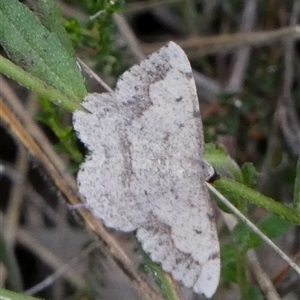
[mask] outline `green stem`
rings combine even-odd
[[[294,209],[288,207],[268,197],[263,195],[258,192],[235,181],[224,177],[218,180],[213,183],[214,187],[220,191],[225,197],[234,201],[239,201],[244,200],[252,203],[282,217],[287,220],[296,224],[300,225],[300,213]]]
[[[69,111],[73,111],[78,109],[81,110],[83,109],[80,104],[79,104],[64,95],[57,90],[51,87],[36,77],[28,73],[13,63],[9,60],[0,55],[0,72],[4,74],[8,77],[16,81],[20,84],[31,90],[37,94],[41,97],[48,99],[57,105],[62,106]]]

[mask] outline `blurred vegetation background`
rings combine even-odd
[[[199,98],[206,142],[221,143],[240,167],[250,161],[258,172],[251,168],[249,185],[258,191],[289,207],[300,192],[300,178],[296,183],[297,165],[300,149],[300,1],[214,0],[157,0],[147,1],[97,0],[61,1],[51,7],[52,1],[22,1],[49,32],[56,32],[62,45],[72,57],[77,57],[94,71],[112,89],[118,77],[127,69],[172,40],[184,49],[192,65]],[[169,299],[202,299],[186,288],[167,287],[166,279],[142,251],[133,236],[109,231],[100,235],[100,243],[91,232],[98,234],[100,230],[90,216],[80,216],[65,203],[65,197],[76,203],[74,177],[86,150],[77,140],[71,125],[71,106],[61,107],[32,92],[5,76],[1,76],[0,91],[1,102],[0,113],[2,121],[0,128],[0,196],[1,200],[0,273],[0,286],[18,292],[20,297],[25,294],[48,299],[150,299],[152,288],[155,297]],[[239,224],[236,230],[226,227],[223,214],[214,203],[221,245],[222,270],[220,287],[213,299],[300,299],[299,275],[287,268],[286,264],[267,246],[254,240],[247,228]],[[242,203],[243,210],[254,223],[265,222],[265,230],[284,251],[296,261],[300,262],[300,227],[285,221],[256,206]],[[84,82],[80,88],[80,74],[77,83],[77,106],[86,92],[105,92],[105,88],[81,65]],[[138,275],[130,272],[120,255],[111,255],[111,245],[106,243],[110,236],[115,239],[138,271]],[[28,72],[31,56],[24,51],[25,61],[18,52],[18,64]],[[7,51],[7,44],[2,42],[1,55],[14,59]],[[138,276],[144,277],[147,283],[145,287]],[[46,56],[50,57],[54,50],[49,48]],[[35,77],[42,79],[45,69]],[[33,26],[31,35],[38,35]],[[58,90],[58,85],[46,82]],[[60,28],[63,23],[67,36]],[[4,16],[0,23],[4,28]],[[54,168],[58,174],[51,173]]]

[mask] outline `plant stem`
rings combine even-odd
[[[213,184],[214,187],[221,192],[224,196],[228,198],[236,201],[240,201],[243,199],[267,210],[282,217],[287,220],[296,224],[300,225],[300,212],[286,206],[246,186],[231,179],[223,177],[222,179],[216,180]]]
[[[81,110],[83,109],[80,104],[77,103],[63,94],[57,90],[51,87],[42,81],[38,78],[28,73],[13,63],[9,60],[0,55],[0,72],[22,85],[36,93],[41,97],[48,99],[57,105],[62,106],[69,111],[73,111],[77,109]]]

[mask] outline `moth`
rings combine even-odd
[[[220,251],[211,203],[205,180],[209,177],[210,167],[204,160],[204,140],[198,98],[190,64],[186,54],[177,44],[171,42],[151,55],[139,64],[132,67],[119,78],[114,93],[88,94],[81,105],[89,112],[76,111],[73,116],[73,124],[81,140],[90,151],[79,171],[77,179],[79,191],[84,197],[90,211],[108,227],[125,232],[135,231],[138,240],[154,262],[161,264],[162,268],[195,292],[210,297],[214,294],[218,285],[220,273]]]

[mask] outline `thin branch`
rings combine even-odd
[[[60,173],[72,188],[74,189],[78,188],[73,176],[66,172],[65,173],[66,168],[64,160],[54,152],[51,144],[50,144],[48,139],[42,131],[37,125],[34,121],[32,117],[20,102],[18,98],[15,93],[3,78],[0,77],[1,85],[1,93],[17,116],[28,133],[40,146],[44,155],[48,157],[49,161],[52,161],[57,167]]]
[[[63,264],[63,262],[57,258],[57,256],[52,253],[48,248],[44,246],[30,234],[24,229],[20,228],[17,234],[17,239],[19,243],[28,249],[38,257],[49,266],[55,270],[60,268]],[[76,273],[72,270],[65,270],[61,275],[74,285],[78,287],[83,287],[85,283],[83,278]]]
[[[169,5],[181,2],[185,2],[182,0],[152,0],[150,1],[144,1],[140,2],[134,1],[136,2],[129,3],[124,6],[123,13],[126,14],[134,14],[143,12],[148,11],[155,8],[160,8],[160,7]]]
[[[79,263],[83,258],[87,256],[94,250],[99,246],[95,243],[92,243],[85,249],[80,253],[80,255],[75,257],[71,259],[68,263],[58,267],[56,271],[42,281],[38,283],[38,284],[23,292],[24,295],[34,295],[39,292],[43,290],[54,283],[55,281],[67,272],[68,272],[72,271],[70,269]]]
[[[96,73],[90,68],[86,65],[84,61],[82,61],[78,56],[77,59],[79,63],[83,68],[88,75],[92,78],[94,78],[99,84],[101,86],[108,92],[112,93],[113,91]]]
[[[251,49],[250,46],[246,46],[240,48],[234,55],[233,65],[231,75],[226,86],[225,90],[232,92],[239,92],[243,84],[246,73],[246,70],[248,66]],[[251,32],[254,26],[256,18],[256,14],[257,2],[256,0],[247,0],[244,5],[244,9],[242,15],[242,19],[240,28],[239,32]]]
[[[6,242],[11,249],[13,249],[16,235],[19,225],[19,220],[21,212],[21,207],[23,199],[23,192],[24,186],[23,182],[13,182],[8,202],[8,207],[6,211],[6,218],[5,231],[4,233]],[[16,167],[18,172],[22,177],[26,174],[28,169],[28,165],[27,154],[24,148],[20,147],[18,149],[18,153],[16,163]]]
[[[247,261],[249,266],[255,277],[258,283],[265,295],[267,299],[271,300],[275,300],[280,299],[279,295],[277,293],[272,281],[260,265],[260,264],[256,255],[256,253],[253,249],[249,249],[247,252]],[[221,213],[226,225],[230,231],[233,231],[236,226],[238,223],[237,218],[235,215],[226,213],[222,211],[221,212]]]
[[[296,26],[292,27],[284,27],[277,30],[267,31],[262,31],[247,33],[221,34],[223,35],[204,37],[195,37],[185,40],[173,40],[182,47],[190,58],[198,58],[202,56],[233,51],[238,48],[246,46],[259,47],[269,45],[287,38],[294,40],[300,39],[300,26]],[[151,43],[153,44],[142,47],[144,53],[148,54],[153,52],[164,45],[163,43]]]
[[[297,117],[294,107],[292,96],[292,89],[294,73],[294,62],[295,58],[294,51],[294,43],[293,39],[289,37],[285,42],[284,73],[283,94],[279,102],[279,106],[278,111],[281,124],[281,128],[285,138],[290,147],[296,156],[300,154],[300,124]],[[295,1],[290,22],[292,26],[296,24],[300,13],[300,1]]]
[[[249,265],[251,270],[255,275],[255,277],[266,299],[273,300],[281,300],[281,299],[274,286],[268,275],[260,265],[260,264],[255,251],[253,249],[249,249],[247,253],[247,257]]]
[[[286,261],[300,276],[300,267],[293,261],[276,245],[259,229],[248,219],[232,204],[217,190],[211,185],[212,184],[207,183],[208,189],[214,193],[230,210],[242,221],[253,231],[267,244],[278,254],[280,255],[282,259]]]
[[[118,14],[114,14],[113,17],[118,29],[122,35],[126,42],[127,46],[128,46],[138,62],[142,61],[145,57],[144,53],[143,52],[140,47],[139,43],[135,35],[125,19],[122,15]]]

